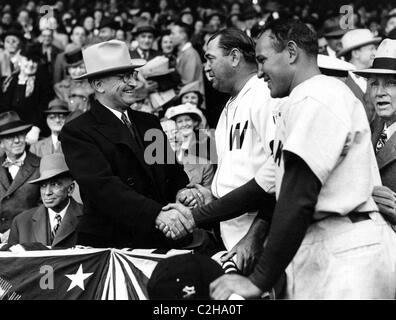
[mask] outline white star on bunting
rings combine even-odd
[[[78,271],[74,274],[70,274],[66,275],[71,281],[72,279],[72,281],[67,291],[67,292],[77,286],[81,288],[83,290],[85,290],[84,284],[84,280],[91,276],[94,273],[83,273],[83,271],[82,264],[80,264]]]

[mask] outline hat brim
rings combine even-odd
[[[0,132],[0,137],[3,137],[9,135],[26,131],[26,132],[30,130],[32,127],[32,125],[28,124],[30,125],[21,125],[17,127]]]
[[[175,71],[175,69],[173,68],[171,69],[169,69],[161,72],[153,73],[145,77],[150,78],[157,77],[169,74]]]
[[[142,59],[131,59],[131,64],[117,67],[109,68],[94,72],[84,74],[75,78],[74,79],[74,80],[78,80],[87,79],[99,76],[99,75],[103,75],[115,72],[126,70],[135,69],[144,66],[147,62],[146,60]]]
[[[346,48],[342,50],[341,50],[337,53],[337,57],[338,57],[342,56],[351,51],[364,46],[371,44],[375,44],[381,42],[382,38],[380,37],[376,37],[368,41],[363,42],[354,46]]]
[[[70,114],[71,112],[72,111],[62,110],[46,110],[42,112],[45,114]]]
[[[377,69],[371,68],[373,69],[364,69],[356,71],[351,71],[354,73],[360,76],[367,78],[371,77],[370,76],[378,74],[379,75],[396,75],[396,70],[384,69]]]
[[[69,169],[65,168],[63,169],[57,169],[48,171],[43,175],[39,175],[41,176],[37,179],[29,181],[28,183],[32,184],[36,184],[47,180],[55,177],[62,174],[69,172]]]

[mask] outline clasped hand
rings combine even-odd
[[[156,226],[159,230],[163,232],[166,237],[175,240],[181,239],[190,233],[192,233],[195,226],[195,222],[192,214],[190,209],[180,204],[176,203],[174,204],[169,204],[161,209],[163,210],[159,214],[156,219]]]

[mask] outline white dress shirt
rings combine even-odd
[[[51,231],[54,230],[55,226],[57,225],[58,221],[55,217],[59,214],[61,217],[61,221],[63,221],[63,219],[70,204],[70,198],[69,201],[65,208],[61,211],[58,213],[53,210],[49,208],[48,209],[48,213],[51,230]]]
[[[16,165],[12,165],[8,168],[10,175],[11,173],[11,175],[14,180],[16,176],[20,168],[20,167]],[[20,160],[24,161],[26,157],[26,152],[24,152],[22,156],[16,160]],[[7,157],[7,160],[12,161],[11,159]]]

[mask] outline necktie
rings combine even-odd
[[[7,158],[3,163],[2,166],[6,168],[8,168],[14,165],[19,166],[17,167],[21,167],[23,165],[24,161],[19,159],[18,159],[14,161],[12,161]]]
[[[143,146],[136,128],[129,120],[125,114],[126,113],[122,113],[121,119],[123,122],[127,127],[133,138],[136,142],[138,145],[138,146],[142,148]]]
[[[387,140],[387,135],[385,129],[381,132],[381,133],[376,145],[375,151],[376,155],[384,146]]]
[[[56,222],[56,224],[53,229],[52,232],[52,240],[54,239],[57,232],[60,226],[62,220],[62,216],[61,218],[60,214],[56,214],[55,218]]]

